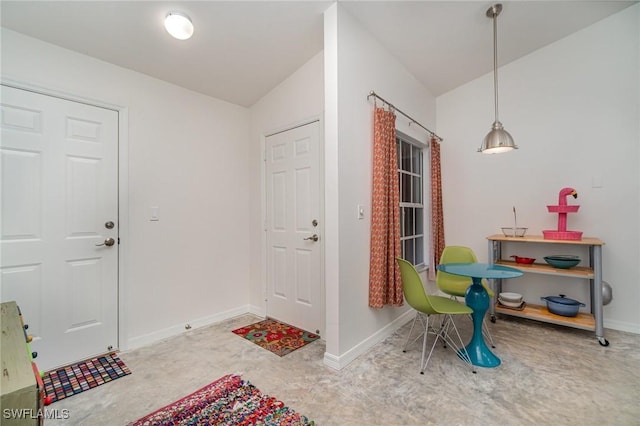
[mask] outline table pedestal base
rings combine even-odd
[[[499,366],[501,362],[499,358],[489,349],[484,341],[482,330],[482,323],[490,302],[488,294],[482,285],[482,278],[473,278],[473,283],[468,289],[465,298],[466,304],[473,309],[472,317],[474,329],[472,339],[465,348],[470,358],[471,363],[476,366],[490,368]]]
[[[472,342],[465,347],[469,356],[470,360],[473,365],[487,368],[491,368],[499,366],[501,364],[501,360],[483,343],[479,345],[474,344],[474,342]],[[460,358],[464,358],[464,354],[461,350],[462,353],[459,353]]]

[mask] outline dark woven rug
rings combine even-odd
[[[227,375],[183,398],[135,421],[127,426],[144,426],[167,425],[183,426],[190,425],[288,425],[297,426],[314,425],[315,423],[287,406],[283,402],[264,394],[253,385],[236,375]]]
[[[42,378],[46,395],[51,398],[51,403],[96,387],[132,373],[124,363],[115,353],[110,353],[44,373]]]
[[[283,356],[312,342],[318,339],[320,336],[290,325],[271,319],[268,319],[233,330],[234,333],[266,349],[279,356]]]

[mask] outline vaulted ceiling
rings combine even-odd
[[[323,12],[334,2],[330,1],[76,1],[4,1],[0,2],[1,25],[12,30],[239,105],[250,106],[316,54],[323,49]],[[484,14],[493,2],[481,1],[375,1],[339,0],[340,4],[370,32],[436,96],[491,71],[493,66],[492,21]],[[503,1],[503,12],[498,18],[499,64],[503,65],[592,24],[637,2],[632,1]],[[181,11],[190,16],[195,26],[194,36],[186,41],[178,41],[169,36],[163,28],[163,19],[169,11]]]

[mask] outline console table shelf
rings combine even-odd
[[[594,275],[593,269],[588,267],[574,267],[570,269],[560,269],[552,267],[551,265],[538,263],[530,264],[523,264],[507,260],[496,260],[495,263],[498,264],[517,268],[524,272],[560,276],[573,276],[580,278],[593,279]]]
[[[576,317],[565,317],[551,313],[546,307],[541,305],[527,304],[522,311],[506,308],[497,304],[495,307],[495,312],[507,315],[537,320],[539,321],[572,327],[591,331],[595,331],[595,320],[592,314],[579,312]]]

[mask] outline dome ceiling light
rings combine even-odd
[[[164,24],[166,29],[169,34],[175,38],[180,40],[184,40],[188,39],[193,35],[194,29],[193,24],[190,19],[186,14],[179,12],[169,12],[166,17]]]

